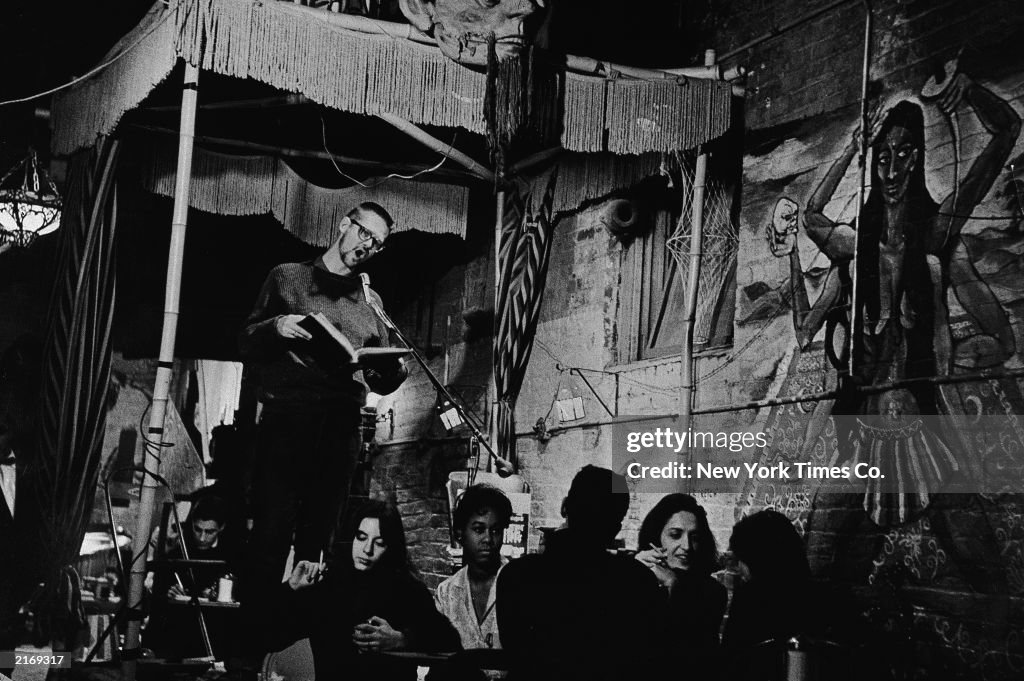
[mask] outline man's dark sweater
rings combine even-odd
[[[358,275],[338,275],[327,270],[321,257],[309,262],[280,264],[269,273],[238,343],[244,359],[257,363],[260,369],[260,398],[266,408],[275,411],[304,411],[324,409],[343,404],[362,406],[366,391],[346,367],[322,367],[303,351],[303,341],[282,339],[275,328],[281,316],[292,314],[304,315],[320,312],[358,348],[389,345],[387,329],[377,318],[365,299],[361,280]],[[371,291],[375,303],[380,305],[380,299]]]
[[[252,527],[249,543],[248,569],[243,576],[245,619],[257,630],[274,624],[261,609],[261,598],[279,584],[290,549],[293,545],[296,560],[316,560],[321,551],[331,547],[330,538],[345,510],[360,447],[359,419],[366,389],[354,377],[350,367],[323,367],[310,358],[305,340],[281,338],[277,326],[282,316],[321,313],[358,348],[388,345],[388,332],[366,300],[361,280],[357,275],[340,276],[327,270],[321,257],[312,262],[278,265],[269,274],[240,339],[240,349],[248,364],[259,370],[260,398],[264,406],[259,425],[252,469]],[[394,391],[405,377],[405,369],[397,360],[390,366],[363,369],[363,378],[371,389],[382,394]],[[258,630],[247,638],[258,642]],[[371,290],[374,304],[380,301]]]

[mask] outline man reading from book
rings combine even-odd
[[[337,239],[321,256],[310,262],[280,264],[270,271],[239,341],[244,359],[259,369],[259,393],[263,408],[259,425],[253,472],[253,526],[250,539],[249,592],[255,600],[281,582],[294,532],[295,560],[320,561],[347,497],[360,446],[359,429],[360,408],[365,401],[365,388],[353,375],[360,368],[370,389],[383,395],[397,389],[407,374],[403,361],[394,354],[352,358],[330,350],[324,325],[340,333],[355,349],[388,346],[388,331],[369,304],[381,305],[378,295],[363,284],[355,269],[381,250],[394,221],[382,206],[368,201],[355,207],[339,222]]]

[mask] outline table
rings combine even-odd
[[[449,664],[479,669],[496,670],[509,670],[509,662],[507,652],[499,649],[472,649],[455,652],[441,653],[428,653],[413,651],[385,651],[379,654],[392,658],[413,662],[418,666],[429,667]]]

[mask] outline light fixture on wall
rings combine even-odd
[[[30,150],[29,155],[17,164],[0,179],[0,244],[8,243],[18,247],[28,247],[41,234],[47,234],[57,229],[60,225],[62,202],[53,182],[39,166],[35,150]],[[4,182],[16,174],[19,170],[24,171],[21,186],[13,189],[4,188]]]

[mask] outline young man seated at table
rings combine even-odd
[[[613,555],[608,549],[619,531],[630,501],[625,479],[610,470],[589,465],[577,472],[561,508],[568,527],[554,532],[543,554],[526,556],[505,566],[497,580],[497,616],[502,643],[510,658],[509,678],[518,681],[563,681],[567,679],[586,679],[590,681],[624,681],[659,673],[664,646],[665,600],[651,571],[630,557]]]
[[[478,483],[465,490],[453,514],[453,526],[456,538],[463,549],[463,566],[457,573],[440,584],[435,593],[435,604],[439,612],[446,616],[458,632],[464,649],[501,649],[496,612],[496,578],[504,561],[501,552],[504,530],[508,526],[512,512],[511,502],[498,488]],[[501,678],[505,674],[490,669],[487,673],[488,678]]]
[[[212,601],[217,600],[216,590],[220,578],[234,569],[235,551],[220,541],[226,526],[227,508],[219,497],[205,496],[194,503],[184,531],[189,560],[220,561],[214,564],[192,567],[165,567],[156,571],[154,577],[152,613],[144,634],[144,646],[153,650],[157,657],[169,659],[206,656],[196,609],[187,605],[170,603],[174,601],[186,602],[192,597],[200,597]],[[230,617],[223,612],[215,613],[207,608],[203,613],[216,657],[222,658],[227,651],[229,644]],[[167,560],[177,560],[185,557],[180,545],[167,553]]]

